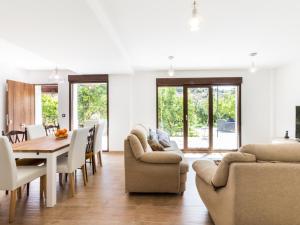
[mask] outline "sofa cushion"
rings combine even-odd
[[[138,137],[132,134],[131,134],[127,137],[129,142],[129,143],[132,150],[132,152],[135,158],[137,159],[141,158],[141,157],[145,152]]]
[[[158,129],[157,132],[159,143],[165,147],[169,147],[171,146],[169,134],[166,132]]]
[[[131,134],[135,135],[139,140],[144,150],[148,147],[147,137],[148,135],[148,131],[143,127],[139,125],[140,126],[137,126],[133,129],[131,130]]]
[[[166,151],[176,151],[180,150],[176,142],[174,141],[170,141],[170,147],[167,147],[163,149]]]
[[[148,143],[153,151],[164,151],[164,147],[156,140],[152,139],[150,139],[149,138]]]
[[[247,153],[255,155],[257,160],[264,161],[270,161],[291,162],[300,162],[300,143],[286,143],[284,144],[254,144],[246,145],[240,148],[239,152]]]
[[[212,183],[214,187],[221,187],[226,186],[229,174],[229,167],[231,163],[236,162],[256,162],[256,156],[251,154],[239,152],[234,152],[232,153],[227,153],[222,160],[218,166],[218,167],[213,177],[212,178]]]
[[[181,162],[182,161],[182,157],[179,155],[175,153],[171,152],[150,152],[152,153],[147,153],[143,154],[140,158],[140,160],[147,163],[164,164],[176,164]]]

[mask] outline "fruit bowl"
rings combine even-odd
[[[64,139],[68,137],[68,130],[66,129],[58,129],[55,133],[56,138],[59,139]]]

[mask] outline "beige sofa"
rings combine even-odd
[[[196,183],[198,191],[212,218],[216,225],[293,225],[300,224],[300,144],[280,144],[276,145],[249,145],[242,147],[237,153],[228,153],[217,167],[214,162],[206,160],[201,160],[194,162],[193,167],[196,172]]]
[[[126,139],[124,143],[125,177],[125,186],[126,192],[144,192],[152,193],[156,192],[165,193],[183,193],[185,190],[185,184],[189,167],[187,162],[184,159],[182,152],[178,149],[173,142],[173,148],[160,152],[153,152],[147,141],[148,133],[148,129],[142,126],[136,126],[131,132]]]

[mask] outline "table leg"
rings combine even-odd
[[[47,194],[46,203],[47,207],[54,207],[56,203],[56,173],[57,163],[56,158],[54,155],[50,155],[47,159]]]

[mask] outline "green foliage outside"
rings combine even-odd
[[[172,136],[183,136],[183,87],[161,87],[158,91],[158,115],[159,127],[168,132]],[[188,91],[188,107],[189,135],[190,137],[197,136],[199,128],[208,127],[208,88],[190,88]],[[236,118],[235,105],[236,104],[235,89],[225,89],[214,87],[213,90],[213,114],[214,126],[216,126],[217,120],[222,119],[227,120]]]
[[[43,93],[42,96],[42,115],[43,123],[46,124],[57,124],[58,122],[58,99],[57,94],[45,93]]]
[[[107,119],[107,85],[105,84],[99,84],[95,85],[78,85],[77,93],[78,101],[78,115],[79,125],[83,125],[86,120],[95,119]]]

